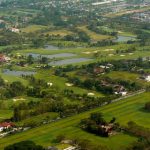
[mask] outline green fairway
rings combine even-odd
[[[128,72],[122,71],[113,71],[103,76],[106,76],[115,80],[118,79],[124,79],[124,80],[133,82],[133,81],[143,85],[149,85],[149,83],[144,80],[140,79],[140,75],[139,75],[135,73]]]
[[[149,120],[150,114],[148,113],[143,111],[143,107],[145,103],[145,102],[149,101],[150,93],[145,93],[138,95],[118,102],[99,108],[71,117],[62,120],[57,122],[52,123],[48,125],[44,125],[40,127],[21,133],[4,138],[0,140],[0,149],[2,150],[5,146],[13,143],[16,142],[24,140],[32,140],[39,144],[43,145],[44,146],[48,146],[54,144],[53,141],[57,135],[62,134],[63,134],[68,137],[73,137],[89,139],[93,144],[96,143],[100,143],[107,146],[109,149],[114,150],[120,150],[121,147],[125,147],[130,143],[131,143],[136,140],[136,138],[129,135],[123,134],[122,133],[108,138],[104,138],[100,137],[94,135],[83,131],[77,126],[81,119],[82,119],[89,116],[91,112],[102,112],[107,120],[110,120],[113,116],[117,118],[117,122],[118,122],[122,125],[127,125],[125,124],[129,121],[134,121],[138,124],[148,128],[150,128],[150,118]]]
[[[102,93],[86,89],[75,86],[71,86],[69,87],[65,84],[68,83],[68,80],[65,78],[53,75],[52,71],[48,71],[50,70],[46,71],[44,69],[44,74],[43,75],[43,70],[41,71],[40,71],[34,76],[37,78],[43,78],[48,82],[52,82],[54,86],[55,87],[56,87],[61,90],[67,89],[72,90],[76,93],[79,94],[87,94],[91,92],[92,92],[96,95],[95,96],[99,97],[103,97],[104,95]]]
[[[4,119],[10,119],[8,118],[12,117],[13,112],[11,111],[13,110],[0,110],[0,121]]]
[[[94,41],[96,41],[108,39],[112,39],[114,37],[107,35],[98,34],[92,31],[88,30],[86,26],[82,26],[77,28],[81,29],[80,30],[85,32],[85,34],[86,32],[88,36]]]
[[[27,28],[22,28],[21,31],[22,32],[28,33],[33,32],[40,31],[38,30],[46,29],[46,26],[36,25],[31,25],[29,26],[25,27]]]
[[[12,75],[7,75],[3,73],[0,72],[0,76],[7,82],[11,82],[18,81],[22,82],[24,85],[28,85],[28,81],[20,77]]]

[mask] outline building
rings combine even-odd
[[[95,67],[93,71],[95,75],[96,74],[101,74],[105,72],[105,68],[99,67]]]
[[[0,62],[7,62],[11,60],[10,58],[2,54],[0,54]]]
[[[114,91],[116,92],[114,92],[116,95],[119,94],[123,96],[126,96],[127,94],[127,92],[125,88],[124,87],[124,86],[119,85],[115,85],[114,87]]]
[[[0,123],[0,132],[4,131],[3,130],[15,127],[15,125],[11,122],[4,122]]]
[[[20,31],[20,30],[16,28],[12,28],[10,29],[12,32],[19,33]]]

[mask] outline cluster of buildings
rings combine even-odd
[[[7,135],[11,132],[16,130],[16,127],[14,123],[10,122],[4,122],[0,123],[0,137],[3,137]]]
[[[148,82],[150,82],[150,75],[144,75],[139,78]]]
[[[9,62],[11,60],[9,56],[8,58],[6,55],[3,54],[0,54],[0,63],[7,62]]]
[[[15,124],[11,122],[3,122],[1,123],[0,124],[0,132],[4,131],[5,129],[9,129],[15,127]]]
[[[142,22],[146,22],[150,23],[150,11],[144,11],[146,12],[141,12],[133,14],[131,17],[132,19]]]
[[[105,64],[107,65],[102,65],[98,66],[93,69],[93,73],[96,75],[103,74],[108,71],[113,67],[113,64]]]
[[[24,128],[22,127],[17,127],[14,123],[9,121],[10,122],[1,122],[0,125],[0,138],[2,138],[8,135],[13,134],[20,132],[25,131],[29,129],[29,127]]]

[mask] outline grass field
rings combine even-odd
[[[12,110],[0,110],[0,121],[4,119],[9,119],[12,115]]]
[[[65,29],[60,29],[62,30],[55,30],[47,32],[44,34],[52,35],[56,35],[57,36],[58,35],[63,37],[67,35],[74,34],[72,32]]]
[[[129,59],[135,59],[139,57],[146,57],[150,55],[150,51],[145,51],[139,50],[142,48],[140,48],[136,51],[132,53],[122,53],[116,54],[116,50],[120,50],[125,48],[126,49],[130,46],[126,44],[119,44],[117,45],[104,47],[100,47],[90,48],[91,47],[85,48],[69,48],[57,50],[47,50],[43,48],[35,49],[29,49],[16,51],[12,52],[15,55],[17,55],[18,52],[21,55],[26,55],[27,53],[36,54],[47,55],[60,54],[61,56],[61,53],[71,53],[76,55],[77,56],[72,56],[67,58],[63,56],[56,59],[54,60],[62,60],[74,58],[88,58],[92,59],[90,61],[88,60],[84,62],[75,62],[71,64],[74,65],[79,65],[88,64],[93,62],[104,61],[114,60]],[[101,54],[103,54],[99,56],[101,57],[95,57],[95,53],[97,52]]]
[[[89,94],[87,93],[91,92],[95,93],[95,96],[103,97],[104,95],[102,93],[89,90],[75,86],[68,87],[67,88],[66,83],[68,83],[67,79],[62,77],[56,76],[52,74],[52,71],[45,71],[44,69],[44,73],[43,75],[43,71],[39,71],[35,76],[37,78],[43,78],[46,80],[44,81],[51,82],[52,82],[54,86],[61,90],[67,89],[72,90],[76,93],[81,94]]]
[[[121,71],[113,71],[103,76],[107,76],[113,79],[121,79],[133,82],[136,82],[142,85],[149,85],[149,83],[144,80],[143,80],[139,78],[141,76],[138,74],[129,72]]]
[[[81,119],[82,119],[89,116],[91,112],[101,112],[103,113],[106,120],[110,120],[112,117],[116,117],[117,121],[118,122],[122,125],[127,125],[125,124],[129,121],[134,121],[138,124],[148,128],[150,128],[150,118],[149,120],[150,114],[148,113],[143,111],[143,107],[145,103],[149,101],[150,93],[144,93],[139,95],[108,105],[77,115],[59,121],[48,125],[44,125],[40,127],[21,133],[4,138],[0,140],[0,149],[3,150],[3,148],[7,145],[24,140],[32,140],[39,144],[43,145],[44,146],[54,145],[55,144],[53,140],[54,140],[57,135],[62,134],[63,134],[68,137],[74,137],[78,138],[89,139],[93,144],[96,143],[100,143],[103,145],[107,145],[108,148],[112,150],[121,150],[122,147],[125,147],[131,143],[136,140],[136,138],[132,136],[124,134],[118,134],[114,136],[108,138],[104,138],[93,135],[83,131],[77,126]]]
[[[28,81],[20,77],[11,75],[7,75],[0,72],[0,76],[6,81],[4,82],[10,82],[10,83],[15,81],[19,81],[23,83],[24,85],[28,85]]]
[[[88,34],[93,41],[98,41],[108,39],[112,39],[112,36],[105,35],[99,34],[96,33],[87,29],[86,26],[81,26],[83,27],[79,27],[79,29],[85,32],[86,34],[87,32],[87,36]]]
[[[25,27],[27,28],[22,28],[21,31],[22,32],[28,33],[33,32],[39,31],[40,30],[48,28],[46,26],[38,25],[31,25],[29,26]]]

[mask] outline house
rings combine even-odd
[[[149,75],[145,77],[145,80],[148,82],[150,82],[150,75]]]
[[[20,30],[16,28],[12,28],[10,29],[12,32],[19,33],[20,31]]]
[[[113,124],[107,124],[109,125],[104,125],[100,126],[104,129],[105,129],[105,132],[110,133],[112,132],[113,128]]]
[[[100,74],[105,72],[105,68],[97,67],[95,67],[93,71],[95,74]]]
[[[7,129],[15,127],[15,124],[11,122],[3,122],[1,123],[0,124],[0,132],[1,132],[5,129]]]
[[[0,62],[5,62],[5,56],[2,54],[0,54]]]
[[[125,88],[123,87],[125,86],[118,85],[114,85],[114,91],[116,92],[114,92],[116,95],[119,94],[123,96],[126,96],[127,94],[127,92]]]
[[[7,62],[11,60],[10,58],[2,54],[0,54],[0,62]]]

